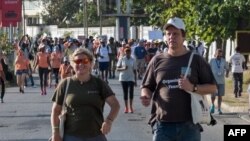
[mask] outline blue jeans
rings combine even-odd
[[[89,138],[85,138],[73,136],[65,134],[64,137],[63,141],[107,141],[106,137],[104,136],[106,135],[99,135],[95,137]]]
[[[192,121],[184,122],[175,122],[171,123],[167,122],[161,122],[157,121],[155,126],[153,138],[153,141],[199,141],[201,140],[201,136],[200,132],[201,130],[201,126],[199,125],[193,124],[193,122]]]

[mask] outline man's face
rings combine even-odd
[[[222,57],[222,51],[217,51],[216,57],[218,58],[218,59]]]
[[[166,40],[169,47],[171,49],[183,48],[183,43],[185,39],[182,34],[182,31],[172,26],[171,26],[167,28],[166,31]]]

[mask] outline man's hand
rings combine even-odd
[[[188,80],[190,79],[185,78],[184,79],[182,75],[178,82],[179,88],[184,90],[185,91],[191,91],[192,93],[193,89],[193,84]]]

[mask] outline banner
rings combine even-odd
[[[1,7],[0,12],[1,10],[0,15],[1,13],[0,20],[0,27],[9,27],[10,25],[15,26],[17,26],[17,22],[21,22],[22,12],[22,0],[0,0],[1,4],[0,2]]]
[[[154,31],[149,31],[148,33],[150,41],[151,40],[157,40],[158,39],[163,40],[163,32],[159,30],[152,30]]]

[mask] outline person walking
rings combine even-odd
[[[15,68],[16,78],[17,84],[19,87],[19,91],[20,93],[24,93],[24,88],[26,75],[28,74],[29,62],[29,60],[25,57],[24,52],[20,49],[19,48],[15,61]]]
[[[1,98],[0,96],[1,100],[1,103],[4,103],[5,87],[5,83],[6,79],[4,71],[4,69],[1,63],[0,64],[0,77],[1,91]],[[2,62],[3,58],[3,54],[1,50],[0,51],[0,59],[1,61]]]
[[[211,95],[211,104],[212,102],[210,109],[210,113],[214,113],[215,111],[215,107],[214,103],[217,95],[218,99],[217,101],[218,103],[218,113],[221,114],[222,114],[221,106],[222,100],[222,98],[225,94],[225,76],[228,77],[229,69],[228,63],[225,60],[222,55],[222,53],[223,53],[221,49],[217,49],[215,53],[215,57],[210,60],[210,64],[215,80],[216,80],[217,88],[218,91],[215,93]]]
[[[136,46],[134,50],[134,54],[138,68],[137,73],[138,71],[138,79],[142,79],[145,71],[145,66],[146,62],[145,61],[147,54],[147,52],[145,48],[144,41],[142,38],[139,42],[138,46]]]
[[[54,75],[55,81],[55,88],[57,87],[59,80],[59,69],[61,64],[62,56],[61,52],[60,51],[58,46],[54,46],[53,51],[51,54],[50,61],[51,61],[52,73]]]
[[[37,66],[38,66],[38,70],[40,81],[41,95],[45,95],[47,94],[46,90],[48,74],[49,69],[48,71],[49,66],[51,68],[50,62],[49,60],[49,56],[45,51],[45,46],[44,44],[40,44],[38,48],[39,48],[39,51],[36,56],[36,60],[35,64],[34,69],[33,71],[35,72]]]
[[[241,96],[243,89],[242,87],[243,83],[243,70],[244,72],[243,65],[245,61],[246,61],[244,57],[240,52],[240,48],[238,47],[235,48],[235,53],[231,56],[229,62],[229,66],[231,66],[231,71],[233,74],[233,82],[234,92],[235,98],[241,97]]]
[[[153,133],[153,141],[201,141],[201,125],[193,123],[191,108],[191,97],[188,91],[194,92],[201,95],[204,95],[216,92],[216,83],[209,65],[201,56],[194,54],[192,62],[188,72],[187,78],[183,77],[187,69],[188,63],[192,52],[188,51],[183,44],[185,40],[186,31],[184,21],[177,17],[175,17],[168,20],[164,27],[167,43],[169,47],[168,51],[153,57],[148,66],[141,85],[141,102],[144,106],[148,106],[152,103],[151,116],[149,123],[154,128]]]
[[[68,57],[65,56],[63,59],[63,64],[61,64],[59,70],[60,78],[62,79],[72,76],[74,71],[72,65],[71,67],[69,60],[68,61]]]
[[[121,72],[120,73],[119,76],[119,80],[121,83],[123,91],[123,97],[125,105],[125,108],[124,113],[132,113],[134,112],[133,107],[134,89],[134,88],[137,84],[136,73],[137,67],[135,59],[131,57],[131,49],[132,48],[128,47],[124,49],[125,53],[125,56],[118,60],[117,67],[117,71]],[[129,98],[128,96],[129,93]]]
[[[109,69],[109,79],[114,79],[115,77],[115,73],[117,61],[116,55],[117,56],[118,49],[114,41],[114,39],[115,38],[111,37],[109,38],[109,42],[107,46],[109,46],[109,49],[110,47],[112,53],[110,53]]]
[[[101,74],[101,78],[107,83],[108,83],[108,75],[109,69],[110,55],[112,52],[112,51],[109,46],[106,45],[106,41],[104,39],[100,39],[100,42],[101,44],[96,51],[96,55],[98,56],[99,68]]]
[[[94,62],[94,58],[91,52],[90,52],[85,48],[77,48],[72,55],[72,62],[74,62],[73,66],[75,73],[75,75],[66,79],[63,79],[59,84],[52,98],[53,103],[51,116],[52,136],[52,141],[76,141],[80,140],[103,141],[107,141],[105,135],[109,133],[112,127],[112,123],[116,118],[119,111],[120,106],[116,97],[114,93],[108,85],[102,80],[90,74]],[[62,110],[62,106],[66,106],[66,119],[64,129],[64,134],[63,138],[60,137],[59,132],[59,116]],[[110,111],[105,118],[103,114],[104,110],[105,102],[110,106]],[[67,92],[66,92],[66,82],[69,81]],[[66,94],[65,103],[64,102],[64,97]]]

